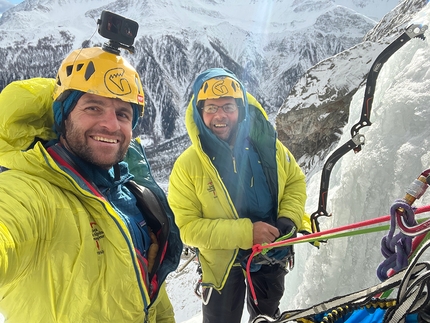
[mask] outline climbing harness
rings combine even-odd
[[[282,259],[277,259],[273,257],[268,256],[267,251],[268,253],[269,249],[265,249],[261,252],[255,255],[252,260],[253,263],[259,265],[259,264],[264,265],[268,265],[272,266],[274,265],[278,265],[282,268],[288,273],[290,271],[294,268],[294,246],[292,245],[290,246],[289,247],[288,254]]]
[[[365,139],[364,135],[359,134],[359,130],[364,127],[371,125],[370,116],[377,79],[380,71],[385,63],[392,55],[412,38],[418,38],[425,39],[424,34],[428,27],[426,25],[414,24],[408,27],[404,33],[395,40],[379,54],[372,65],[367,77],[365,91],[360,121],[353,126],[351,130],[351,139],[336,150],[329,156],[323,167],[321,177],[319,197],[318,210],[311,215],[311,220],[312,232],[319,232],[320,230],[318,218],[322,216],[331,217],[326,210],[329,182],[331,172],[336,162],[349,151],[353,149],[356,153],[361,150],[361,146],[365,144]]]

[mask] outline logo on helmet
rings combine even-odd
[[[214,94],[221,97],[225,95],[229,94],[229,88],[223,83],[227,80],[223,79],[218,81],[213,84],[212,91]],[[236,91],[236,88],[233,82],[230,82],[233,84],[231,84],[234,90]]]
[[[105,73],[104,80],[107,89],[112,93],[120,96],[130,94],[132,91],[131,86],[126,78],[124,77],[125,71],[123,68],[115,68],[109,70]]]
[[[204,82],[197,95],[197,102],[203,100],[212,99],[216,99],[224,97],[230,97],[243,100],[243,92],[239,83],[231,77],[222,76],[220,77],[216,77],[209,79]]]

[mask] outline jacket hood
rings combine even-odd
[[[45,143],[57,141],[57,136],[54,130],[54,115],[52,107],[53,101],[52,94],[54,90],[55,80],[46,78],[35,78],[13,82],[4,88],[0,95],[0,165],[8,169],[22,171],[28,174],[43,178],[55,185],[72,191],[76,188],[61,176],[53,176],[54,173],[63,172],[44,147]]]
[[[193,96],[187,109],[186,118],[186,126],[192,142],[195,142],[195,135],[203,139],[206,144],[212,147],[223,146],[227,148],[230,146],[225,142],[212,133],[205,125],[197,107],[197,96],[204,82],[212,78],[223,76],[227,76],[237,81],[239,84],[243,93],[246,94],[246,90],[244,86],[231,71],[223,68],[211,68],[201,73],[196,79],[193,85]],[[239,121],[236,142],[247,136],[249,125],[249,111],[247,95],[244,95],[243,100],[244,106],[239,109]]]
[[[36,138],[48,141],[57,137],[53,130],[54,120],[52,105],[52,95],[55,83],[55,79],[39,78],[13,82],[4,88],[0,95],[0,165],[3,154],[13,151],[22,151],[26,150],[32,145]]]
[[[52,105],[52,95],[55,83],[55,79],[41,78],[32,79],[12,82],[4,88],[0,95],[0,165],[10,169],[19,169],[31,172],[34,164],[40,164],[41,162],[35,154],[32,148],[37,141],[46,142],[58,138],[53,130],[54,120]]]

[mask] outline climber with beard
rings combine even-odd
[[[260,313],[274,317],[279,313],[280,300],[284,292],[284,279],[293,256],[292,246],[270,250],[265,259],[252,259],[251,273],[259,304],[255,305],[245,281],[244,269],[253,245],[270,243],[282,236],[294,237],[305,226],[309,231],[309,223],[304,212],[306,197],[305,176],[291,153],[277,138],[275,129],[269,122],[265,111],[259,103],[244,87],[232,72],[221,68],[212,68],[201,73],[196,79],[193,86],[193,95],[186,112],[185,122],[192,144],[176,161],[169,179],[168,200],[172,209],[184,243],[196,248],[201,269],[203,323],[240,323],[246,294],[250,321]]]
[[[182,243],[165,195],[150,173],[143,147],[132,136],[132,131],[143,113],[144,95],[140,78],[136,71],[123,57],[98,47],[75,50],[62,62],[55,80],[40,78],[13,82],[0,93],[0,128],[5,130],[0,133],[0,163],[6,170],[0,173],[0,311],[8,322],[130,322],[175,323],[174,312],[165,288],[165,279],[178,265],[182,249]],[[136,167],[139,177],[130,173],[129,166]]]

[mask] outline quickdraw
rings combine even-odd
[[[425,39],[424,34],[428,27],[425,25],[414,24],[409,26],[403,34],[395,40],[386,48],[381,52],[372,65],[366,80],[365,96],[364,97],[360,121],[353,126],[351,130],[351,139],[331,154],[328,158],[323,167],[322,171],[319,197],[318,210],[311,215],[311,224],[313,232],[319,232],[320,230],[318,218],[322,216],[331,217],[326,210],[329,181],[331,172],[336,162],[349,151],[353,149],[356,153],[361,150],[361,146],[365,144],[365,136],[358,133],[361,128],[371,125],[370,116],[377,78],[384,64],[392,55],[412,38],[418,38]]]

